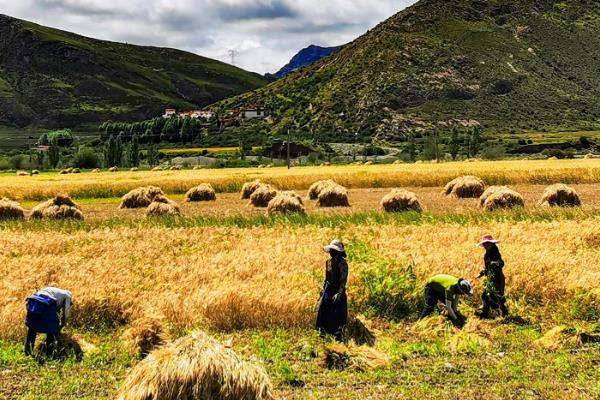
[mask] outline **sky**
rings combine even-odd
[[[235,50],[235,65],[248,70],[261,73],[275,72],[283,66],[301,49],[309,45],[334,46],[344,44],[351,41],[379,23],[417,1],[415,0],[0,0],[0,13],[95,38],[135,44],[172,47],[231,63],[230,50]]]

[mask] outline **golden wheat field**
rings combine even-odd
[[[245,358],[265,367],[278,399],[507,398],[595,399],[600,395],[600,347],[585,338],[599,336],[600,296],[600,213],[600,161],[562,161],[434,164],[350,167],[327,167],[257,170],[214,170],[99,174],[29,177],[0,177],[0,195],[22,200],[26,209],[58,191],[74,195],[87,219],[82,222],[11,222],[0,225],[0,371],[0,398],[18,399],[114,398],[129,372],[141,362],[128,348],[128,337],[149,319],[169,342],[199,329],[207,331]],[[326,256],[321,247],[337,237],[347,244],[350,268],[348,295],[351,315],[365,314],[378,340],[375,348],[387,361],[377,368],[328,369],[323,359],[328,343],[313,333],[315,303],[322,283]],[[75,304],[67,331],[91,346],[81,361],[50,361],[44,366],[21,355],[25,315],[24,298],[47,284],[71,289]],[[244,182],[258,178],[306,197],[305,189],[318,179],[332,178],[349,188],[350,208],[321,210],[305,198],[308,216],[269,218],[235,194]],[[477,296],[464,301],[461,307],[470,320],[464,330],[455,329],[439,317],[416,322],[423,286],[429,275],[446,272],[472,280]],[[483,234],[492,234],[501,240],[511,318],[481,322],[475,315],[484,282],[476,278],[482,268],[483,251],[475,246]],[[525,197],[526,210],[485,213],[478,208],[478,200],[443,197],[442,188],[446,182],[464,173],[479,175],[488,184],[507,183]],[[159,185],[182,206],[182,217],[147,220],[141,210],[119,210],[116,195],[135,187],[150,184]],[[417,193],[425,213],[383,218],[379,201],[395,185]],[[581,195],[583,208],[551,211],[536,205],[547,184],[567,182]],[[183,204],[181,193],[203,181],[219,188],[216,202]]]

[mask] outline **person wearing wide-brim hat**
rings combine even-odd
[[[316,323],[316,328],[322,336],[329,335],[333,335],[338,341],[342,341],[343,330],[348,320],[348,310],[346,288],[348,277],[348,265],[346,259],[347,256],[344,245],[340,240],[334,240],[329,245],[324,246],[324,250],[330,254],[330,259],[326,263],[325,280],[322,288]]]
[[[486,319],[491,317],[490,311],[500,309],[503,316],[507,316],[509,312],[506,302],[505,293],[505,278],[503,270],[505,264],[500,253],[498,246],[499,241],[494,239],[492,235],[485,235],[478,244],[478,246],[484,248],[486,251],[484,258],[485,269],[480,273],[479,278],[485,277],[485,281],[484,290],[482,294],[483,308],[480,313],[480,317]]]

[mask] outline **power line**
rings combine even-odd
[[[228,55],[230,56],[231,60],[231,64],[234,65],[235,63],[235,58],[239,53],[239,51],[234,49],[228,49]]]

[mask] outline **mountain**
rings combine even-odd
[[[289,63],[277,72],[270,75],[276,79],[280,79],[295,71],[312,64],[330,55],[340,47],[322,47],[314,45],[310,45],[308,48],[303,49],[294,56]]]
[[[600,2],[589,0],[423,0],[387,20],[327,58],[254,92],[230,99],[218,105],[225,108],[246,104],[261,104],[271,109],[275,126],[281,128],[293,121],[319,137],[335,132],[335,139],[353,138],[355,131],[366,137],[405,140],[408,134],[455,125],[469,126],[479,124],[488,132],[554,129],[592,129],[600,126]]]
[[[190,109],[201,107],[230,96],[259,88],[268,82],[262,76],[207,58],[174,49],[136,46],[93,39],[23,21],[0,14],[0,124],[9,126],[68,127],[108,120],[138,120],[158,115],[167,107]]]

